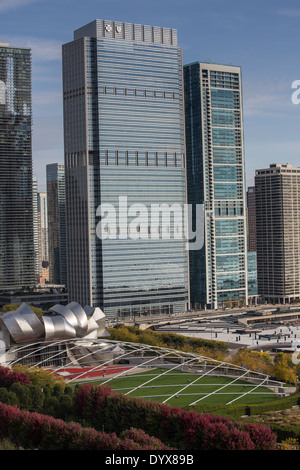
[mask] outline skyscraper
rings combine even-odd
[[[39,283],[44,284],[49,281],[49,270],[48,237],[48,225],[47,202],[47,192],[38,192],[38,222],[39,244]]]
[[[255,177],[256,211],[257,259],[258,294],[262,296],[264,300],[271,302],[280,302],[284,303],[300,298],[300,174],[300,168],[294,168],[289,164],[271,164],[270,168],[256,170]]]
[[[170,237],[163,238],[158,226],[154,228],[144,211],[140,224],[134,228],[124,221],[132,209],[150,210],[152,204],[182,207],[186,203],[182,57],[182,52],[177,43],[177,31],[172,29],[101,20],[96,20],[74,32],[74,41],[63,46],[64,122],[67,214],[68,284],[70,298],[84,304],[101,306],[107,316],[184,312],[188,304],[187,252],[184,239],[170,234],[182,228],[172,222],[168,226]],[[99,205],[108,204],[119,210],[115,230],[108,227],[107,238],[98,236],[97,229],[100,218],[96,213]]]
[[[248,252],[247,256],[248,264],[248,293],[249,303],[256,301],[258,296],[257,287],[257,264],[256,241],[256,213],[255,190],[255,186],[250,186],[252,187],[248,187],[247,194],[247,246]]]
[[[31,128],[32,119],[31,104],[31,53],[30,49],[10,47],[8,43],[0,43],[0,287],[0,291],[18,290],[24,287],[33,287],[35,283],[33,231],[33,200],[32,167]]]
[[[248,188],[247,193],[247,220],[248,242],[248,251],[251,252],[256,252],[256,214],[255,191],[255,187],[252,186]]]
[[[37,284],[39,281],[39,261],[40,263],[39,256],[39,235],[38,212],[38,182],[36,177],[33,177],[32,185],[33,189],[33,233],[34,255],[34,262],[35,278]]]
[[[54,284],[67,285],[66,242],[66,218],[65,195],[65,174],[64,165],[55,163],[46,165],[47,197],[48,236],[49,275],[49,279],[50,283]]]
[[[194,307],[205,306],[209,308],[216,308],[230,302],[248,302],[247,285],[246,209],[245,202],[243,124],[241,71],[239,67],[197,62],[184,66],[185,93],[188,202],[194,204],[204,204],[204,244],[201,250],[190,251],[190,280],[191,302]]]

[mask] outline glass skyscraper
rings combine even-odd
[[[194,308],[204,307],[215,308],[234,302],[243,303],[248,301],[247,282],[246,212],[245,207],[244,156],[241,76],[240,67],[197,62],[184,66],[187,169],[188,202],[194,204],[204,204],[204,244],[201,250],[190,251],[190,281],[191,303]],[[193,225],[196,221],[194,216]]]
[[[33,219],[33,191],[32,168],[31,127],[32,122],[31,99],[31,49],[10,47],[8,43],[0,43],[0,287],[0,291],[19,290],[25,287],[33,287],[35,283]]]
[[[67,283],[66,240],[66,212],[65,189],[65,172],[64,165],[55,163],[46,165],[47,195],[47,208],[48,230],[48,246],[49,268],[49,279],[51,283],[55,284],[66,285]]]
[[[101,307],[107,315],[113,317],[131,315],[168,313],[185,311],[188,305],[188,254],[184,237],[180,237],[182,227],[173,213],[163,235],[161,228],[150,217],[152,205],[183,208],[186,197],[182,51],[177,44],[177,33],[174,29],[100,20],[96,20],[74,32],[74,41],[63,46],[64,125],[67,215],[68,282],[70,300]],[[115,226],[108,226],[106,236],[99,237],[97,230],[100,219],[97,209],[101,203],[116,208]]]

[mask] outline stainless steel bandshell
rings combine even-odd
[[[108,334],[105,330],[105,315],[100,309],[87,306],[83,309],[77,302],[71,302],[66,306],[56,304],[49,310],[54,314],[50,315],[44,315],[41,322],[31,309],[26,303],[22,303],[16,311],[6,313],[1,317],[5,326],[16,343],[35,341],[45,338],[46,340],[82,338],[89,334],[93,333],[96,335],[106,336]]]

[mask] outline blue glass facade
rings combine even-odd
[[[97,20],[74,32],[74,41],[63,46],[65,146],[68,250],[68,287],[72,300],[101,306],[108,317],[185,311],[188,303],[188,254],[183,237],[179,239],[171,235],[169,239],[153,236],[150,216],[152,204],[176,204],[183,208],[186,199],[182,59],[175,30],[146,26]],[[130,225],[139,214],[129,216],[125,228],[123,208],[119,211],[120,198],[126,198],[128,211],[135,203],[148,209],[149,219],[141,221],[148,236],[138,236],[141,227],[135,228],[137,237],[132,236]],[[97,209],[100,205],[111,204],[116,210],[115,226],[108,228],[107,236],[100,238],[97,231],[100,219]],[[171,217],[169,229],[173,234],[177,230]]]
[[[48,227],[49,255],[49,266],[50,282],[53,284],[67,285],[66,244],[66,231],[65,184],[65,170],[64,165],[54,163],[46,166],[47,192],[47,214],[49,226]]]
[[[0,43],[0,50],[0,291],[20,290],[25,287],[34,287],[36,283],[34,256],[34,232],[32,160],[32,132],[31,73],[31,49],[11,47],[5,43]]]
[[[246,236],[245,203],[244,162],[242,104],[240,68],[236,67],[201,63],[194,63],[184,67],[187,168],[188,202],[192,203],[205,204],[205,243],[200,251],[190,251],[190,281],[191,303],[195,308],[206,306],[210,308],[216,308],[228,301],[248,302],[247,273]],[[194,226],[197,220],[193,220]]]
[[[257,253],[255,252],[249,252],[247,253],[248,263],[248,293],[249,297],[252,296],[257,296],[258,294],[257,281]]]

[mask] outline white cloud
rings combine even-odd
[[[247,116],[275,114],[290,113],[292,109],[292,103],[291,99],[293,91],[291,87],[291,82],[283,80],[277,82],[262,84],[264,83],[255,83],[245,82],[243,88],[243,101],[244,115]]]
[[[61,54],[62,42],[58,40],[45,38],[39,38],[27,36],[9,36],[5,35],[5,41],[10,43],[11,46],[15,47],[19,47],[30,48],[32,51],[32,57],[33,63],[37,63],[53,61],[61,61]]]
[[[300,9],[295,9],[288,8],[284,9],[279,9],[275,11],[276,14],[280,16],[293,17],[299,17],[300,15]]]
[[[41,0],[0,0],[0,12],[4,12],[10,10],[20,8],[20,7],[24,7],[33,3],[40,1]]]

